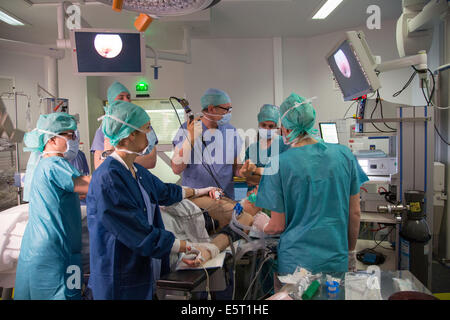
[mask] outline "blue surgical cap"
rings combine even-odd
[[[121,83],[116,81],[108,88],[107,93],[107,97],[109,105],[111,105],[115,100],[120,93],[125,92],[129,94],[130,94],[129,90],[122,84]]]
[[[117,100],[112,103],[109,107],[105,108],[105,116],[103,117],[102,130],[105,136],[109,139],[112,146],[116,146],[122,139],[126,138],[137,129],[134,128],[139,128],[150,121],[150,118],[145,110],[139,106],[125,101]],[[116,118],[132,126],[129,126],[113,118]]]
[[[281,123],[286,129],[293,130],[288,136],[288,140],[292,141],[296,138],[301,134],[305,134],[312,135],[317,133],[317,130],[313,129],[315,123],[316,113],[312,105],[305,98],[293,93],[280,105]]]
[[[49,139],[58,134],[65,131],[72,130],[74,131],[77,130],[77,126],[75,118],[71,115],[61,112],[56,113],[46,114],[40,116],[38,120],[36,128],[32,131],[25,134],[24,139],[25,146],[24,151],[38,152],[42,152],[45,146]]]
[[[218,89],[211,88],[207,90],[201,98],[201,104],[202,110],[206,109],[210,105],[217,106],[219,105],[231,103],[231,99],[227,93],[223,91]]]
[[[277,126],[280,118],[280,114],[279,109],[277,106],[269,104],[264,104],[261,108],[259,113],[258,114],[258,123],[264,122],[267,121],[271,121],[277,124]]]

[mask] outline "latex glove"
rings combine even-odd
[[[189,140],[190,138],[192,145],[196,139],[201,136],[203,128],[202,127],[202,123],[200,120],[201,118],[199,117],[195,119],[194,120],[194,121],[189,122],[187,126],[187,129],[189,133]]]
[[[356,254],[356,250],[352,251],[349,251],[348,254],[348,268],[349,272],[356,272],[357,270],[356,266],[357,262]]]
[[[215,199],[215,194],[214,196],[215,191],[218,191],[222,193],[221,189],[214,187],[208,187],[206,188],[194,189],[194,193],[195,197],[204,196],[204,195],[208,195],[212,198]]]
[[[264,232],[264,229],[268,224],[270,220],[270,217],[263,213],[259,213],[255,215],[253,223],[253,227],[260,231]]]
[[[246,160],[246,161],[239,171],[239,175],[246,178],[250,177],[253,175],[257,168],[255,164],[253,164],[250,160]]]
[[[198,254],[196,259],[186,259],[182,258],[182,261],[189,266],[193,267],[197,267],[202,264],[216,257],[220,252],[219,248],[213,244],[211,243],[194,243],[193,246],[196,250],[200,251],[200,254]]]
[[[195,260],[198,259],[202,261],[203,261],[202,255],[200,250],[195,247],[196,246],[191,245],[186,247],[186,251],[183,257],[183,259],[191,260]]]

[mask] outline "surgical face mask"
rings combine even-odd
[[[146,133],[148,144],[147,146],[142,153],[144,154],[142,155],[146,155],[152,152],[153,148],[154,148],[158,141],[157,137],[153,129],[150,132]]]
[[[131,150],[115,148],[116,151],[121,151],[130,154],[136,154],[137,156],[141,156],[146,155],[150,153],[154,146],[155,145],[151,146],[150,143],[150,139],[154,139],[150,137],[151,133],[153,130],[147,133],[139,129],[136,131],[139,131],[146,134],[147,139],[148,143],[144,150],[140,152],[129,151]]]
[[[42,130],[39,131],[44,132],[62,138],[66,141],[66,151],[62,152],[58,151],[45,151],[41,154],[54,154],[63,153],[64,158],[69,161],[71,161],[75,159],[78,153],[79,149],[79,139],[78,137],[74,139],[68,139],[65,137],[61,135],[55,134],[55,133]]]
[[[231,121],[232,115],[231,113],[228,113],[226,114],[216,123],[220,126],[227,124]]]
[[[269,140],[273,138],[278,132],[278,130],[276,129],[267,129],[259,128],[258,130],[260,138],[261,138],[265,140]]]
[[[230,112],[226,114],[219,120],[214,120],[205,116],[205,118],[211,121],[213,121],[217,123],[220,126],[227,124],[231,121],[232,116],[231,112]],[[205,112],[204,113],[204,114],[209,115],[218,116],[218,114],[212,114]]]

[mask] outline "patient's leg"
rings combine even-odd
[[[208,196],[204,196],[192,199],[188,199],[199,207],[207,211],[211,217],[219,222],[219,229],[221,229],[230,223],[234,207],[237,202],[228,198],[223,198],[219,200],[212,199]],[[243,205],[244,211],[253,216],[261,209],[256,207],[248,201],[244,201]]]
[[[218,247],[220,251],[221,252],[227,248],[230,244],[229,238],[227,234],[221,233],[220,233],[210,242],[212,243]],[[246,226],[251,226],[253,223],[254,217],[251,215],[245,212],[243,212],[237,219],[240,224]],[[248,230],[244,230],[244,232],[248,234]]]

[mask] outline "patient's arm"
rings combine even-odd
[[[203,262],[198,259],[194,260],[187,260],[183,259],[183,262],[192,267],[196,267],[200,265],[205,263],[211,259],[211,252],[204,247],[200,244],[195,247],[201,251],[201,256],[202,254]],[[210,242],[218,248],[220,252],[226,249],[230,244],[229,236],[224,233],[220,233]],[[250,213],[243,212],[237,219],[241,225],[250,226],[253,224],[253,215],[249,214]],[[244,232],[249,233],[245,229]]]
[[[188,199],[199,207],[207,211],[211,217],[219,222],[219,229],[221,229],[229,224],[231,220],[234,207],[237,202],[228,198],[224,198],[217,200],[211,198],[207,196],[204,196],[192,199]],[[243,206],[244,212],[245,212],[252,216],[256,215],[261,209],[261,208],[256,207],[248,201],[244,201]]]

